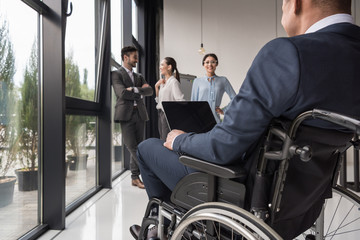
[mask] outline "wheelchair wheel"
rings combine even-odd
[[[225,203],[215,202],[211,202],[198,205],[185,214],[172,235],[172,240],[189,239],[193,240],[198,239],[219,239],[223,240],[238,239],[281,239],[281,237],[271,228],[260,219],[257,218],[252,214],[238,207]]]
[[[333,189],[333,198],[326,200],[323,211],[313,227],[297,238],[298,239],[317,239],[315,240],[332,239],[334,240],[339,239],[358,239],[360,232],[360,197],[356,194],[349,190],[341,186],[334,186]]]

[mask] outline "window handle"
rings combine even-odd
[[[66,17],[72,16],[71,15],[73,11],[73,6],[71,1],[70,4],[70,12],[67,12],[65,13]]]

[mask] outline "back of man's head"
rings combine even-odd
[[[311,0],[314,5],[315,6],[320,8],[327,12],[346,13],[351,14],[351,0]]]
[[[329,16],[340,13],[351,14],[351,0],[284,0],[282,10],[283,10],[283,14],[281,22],[285,30],[290,37],[298,35],[303,34],[315,23]]]

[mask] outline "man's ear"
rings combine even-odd
[[[304,0],[294,0],[295,2],[294,1],[295,6],[294,8],[294,12],[296,15],[300,14],[300,13],[302,9],[302,1]]]

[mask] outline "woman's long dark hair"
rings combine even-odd
[[[180,83],[180,78],[178,69],[177,68],[177,64],[174,58],[170,57],[165,57],[164,59],[167,65],[171,65],[172,67],[172,73],[176,72],[175,73],[175,77]]]

